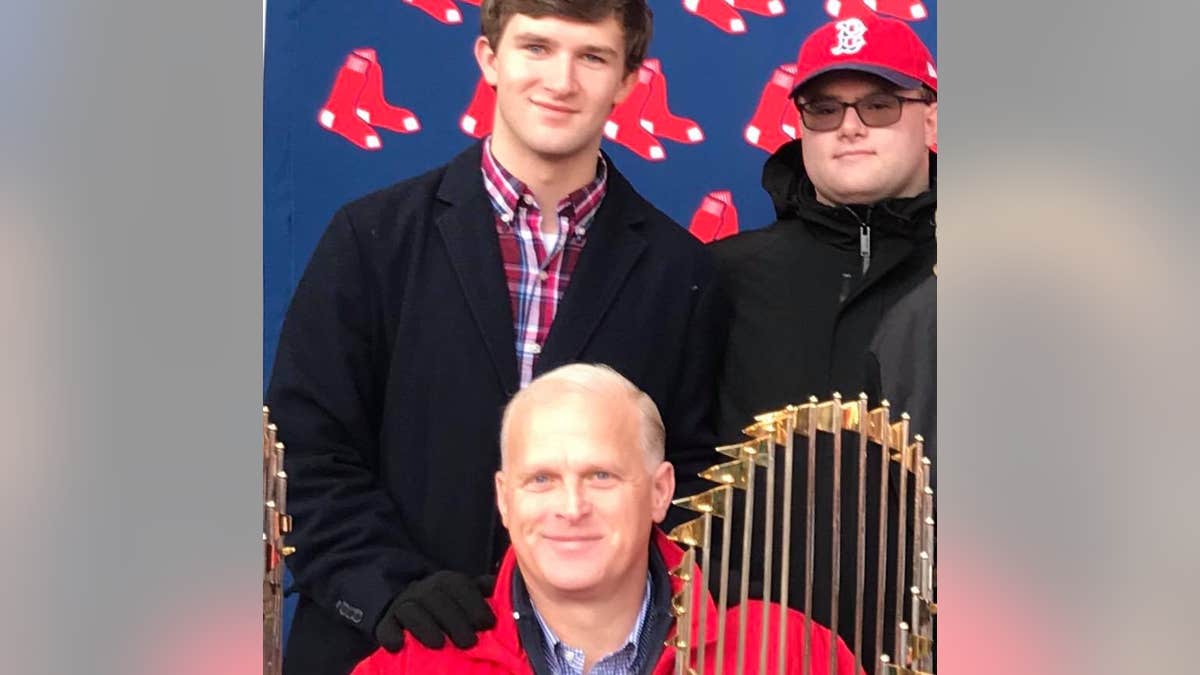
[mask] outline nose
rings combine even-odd
[[[591,504],[584,487],[577,482],[568,482],[564,487],[561,495],[562,499],[559,509],[559,517],[570,522],[575,522],[589,515],[591,511]]]
[[[545,88],[556,96],[562,97],[571,94],[574,90],[577,84],[574,61],[569,53],[564,52],[548,63],[543,78],[543,84]]]
[[[852,106],[847,106],[845,109],[843,119],[838,131],[841,136],[860,136],[865,134],[867,127],[862,121],[858,114],[857,109]]]

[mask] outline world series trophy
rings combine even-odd
[[[666,644],[676,650],[676,675],[723,675],[727,650],[736,649],[736,675],[767,674],[772,660],[780,675],[798,658],[803,675],[812,673],[813,610],[821,610],[834,641],[828,652],[827,673],[838,673],[837,635],[852,645],[855,673],[870,671],[885,675],[930,675],[934,674],[935,592],[935,529],[933,491],[928,482],[931,467],[920,435],[910,436],[910,419],[906,413],[893,422],[888,401],[869,411],[866,394],[849,403],[835,393],[830,401],[810,401],[755,416],[755,423],[742,431],[750,440],[716,449],[732,459],[698,474],[718,486],[672,502],[701,515],[674,528],[667,536],[685,548],[684,562],[671,573],[685,582],[683,592],[672,599],[679,632]],[[737,571],[739,607],[747,607],[752,576],[762,581],[762,629],[758,644],[747,644],[745,613],[737,612],[736,644],[726,644],[732,525],[735,518],[735,491],[742,514],[740,557]],[[719,539],[716,663],[706,664],[705,603],[693,606],[691,575],[699,548],[699,589],[709,588],[715,534]],[[793,511],[803,520],[803,591],[788,588],[793,576]],[[802,653],[789,653],[788,613],[778,607],[803,607]],[[854,580],[842,580],[843,556],[853,556]],[[804,476],[802,500],[792,498],[797,470]],[[693,621],[681,619],[694,610],[700,613],[692,636]],[[829,592],[814,598],[815,582]],[[841,608],[852,609],[852,617],[838,616]],[[774,632],[774,659],[767,659]],[[714,519],[722,520],[720,532],[714,530]],[[870,642],[869,654],[864,654],[864,642]],[[885,616],[897,619],[885,626]]]
[[[283,468],[284,445],[277,440],[277,426],[270,422],[268,406],[262,407],[263,438],[262,454],[263,462],[263,527],[264,561],[263,596],[263,675],[280,675],[282,671],[283,558],[294,552],[293,548],[284,544],[284,535],[291,531],[291,516],[287,514],[286,505],[287,476]]]

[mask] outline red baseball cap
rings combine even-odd
[[[829,22],[812,33],[801,46],[796,63],[797,71],[791,93],[792,98],[804,84],[824,73],[837,70],[855,70],[880,76],[905,89],[917,89],[924,85],[937,92],[937,75],[933,57],[926,46],[906,22],[878,15],[867,10]]]

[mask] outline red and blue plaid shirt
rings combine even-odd
[[[606,192],[607,182],[607,166],[602,156],[598,158],[596,177],[592,182],[570,194],[557,205],[555,215],[559,220],[558,236],[549,243],[541,228],[544,215],[534,196],[524,184],[501,166],[491,153],[490,136],[484,142],[481,166],[484,184],[495,212],[495,224],[514,317],[515,343],[521,387],[532,381],[534,367],[552,325],[559,303],[565,294],[591,224]]]

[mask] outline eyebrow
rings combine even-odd
[[[618,51],[610,47],[602,45],[586,45],[583,49],[584,52],[604,54],[608,56],[615,57],[619,55]]]

